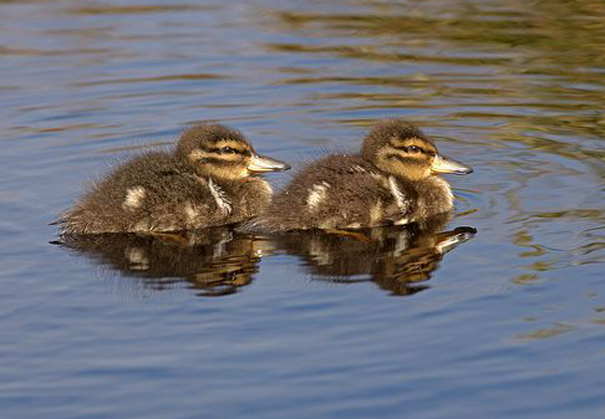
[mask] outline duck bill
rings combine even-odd
[[[469,166],[463,164],[452,159],[447,158],[443,156],[437,155],[434,160],[431,166],[431,171],[434,173],[449,173],[453,174],[464,175],[472,173],[473,169]]]
[[[250,163],[248,167],[248,171],[255,173],[259,173],[279,171],[284,171],[290,169],[290,166],[287,164],[278,160],[263,156],[253,155]]]

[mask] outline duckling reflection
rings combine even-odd
[[[448,217],[440,217],[427,223],[349,231],[339,230],[337,234],[316,230],[285,233],[277,236],[256,236],[221,227],[188,233],[152,235],[135,234],[63,235],[57,244],[89,259],[97,264],[118,272],[125,277],[138,278],[146,289],[157,290],[172,289],[185,282],[201,296],[220,296],[233,294],[252,282],[259,269],[260,257],[286,253],[299,257],[310,274],[316,279],[339,283],[374,282],[382,289],[397,295],[410,295],[428,288],[423,282],[427,281],[446,253],[474,236],[476,230],[470,227],[460,227],[447,231],[442,231]]]
[[[59,242],[53,242],[78,254],[86,256],[95,263],[120,272],[123,276],[139,278],[146,289],[160,290],[174,288],[176,284],[186,281],[192,289],[199,290],[199,296],[220,296],[232,294],[252,282],[254,276],[258,271],[259,253],[255,248],[255,238],[239,236],[225,226],[196,232],[191,232],[180,234],[149,235],[129,234],[83,235],[64,235]]]
[[[279,246],[290,254],[299,256],[311,275],[316,279],[337,283],[351,283],[373,281],[382,289],[396,295],[411,295],[430,287],[420,283],[428,280],[437,268],[445,253],[472,238],[477,231],[471,227],[460,227],[447,231],[440,231],[447,220],[445,216],[431,221],[420,225],[383,227],[365,230],[357,230],[349,235],[323,233],[319,231],[290,233],[279,237]]]

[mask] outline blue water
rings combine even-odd
[[[600,1],[341,1],[99,1],[0,1],[0,416],[13,419],[24,418],[322,418],[601,418],[605,413],[605,274],[605,9]],[[455,217],[442,230],[470,225],[478,233],[444,254],[437,251],[435,235],[410,244],[415,253],[393,250],[395,239],[369,253],[354,239],[271,239],[226,234],[187,248],[170,243],[123,242],[77,250],[57,245],[57,228],[47,224],[76,200],[88,182],[107,172],[112,165],[142,150],[170,145],[192,122],[217,121],[242,130],[258,151],[298,166],[331,150],[355,150],[369,126],[385,117],[404,117],[432,135],[443,153],[474,166],[475,174],[450,179],[458,199]],[[419,278],[408,273],[409,263],[423,263]],[[289,179],[285,174],[268,177],[276,188]],[[407,275],[388,275],[395,267]]]

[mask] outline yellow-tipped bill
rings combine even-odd
[[[454,160],[438,155],[434,159],[434,160],[431,166],[431,171],[438,173],[451,173],[461,175],[469,174],[473,172],[472,168]]]
[[[257,173],[279,171],[284,171],[290,169],[289,165],[283,162],[270,158],[262,156],[257,155],[253,155],[250,161],[250,163],[247,169],[253,173]]]

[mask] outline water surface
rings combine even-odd
[[[9,418],[222,417],[281,418],[384,417],[601,418],[605,409],[605,302],[603,298],[605,247],[605,6],[598,0],[517,1],[403,1],[375,0],[203,2],[58,0],[54,1],[0,1],[0,413]],[[371,245],[352,237],[254,237],[221,230],[185,242],[128,237],[104,243],[57,243],[56,228],[46,225],[77,199],[87,182],[107,172],[112,165],[144,149],[166,147],[188,126],[199,121],[219,121],[244,131],[259,152],[299,165],[330,150],[355,150],[369,126],[386,117],[402,117],[423,127],[436,141],[441,151],[476,168],[471,176],[450,178],[458,199],[455,218],[429,234],[406,231],[376,232]],[[279,173],[268,178],[277,188],[288,179]]]

